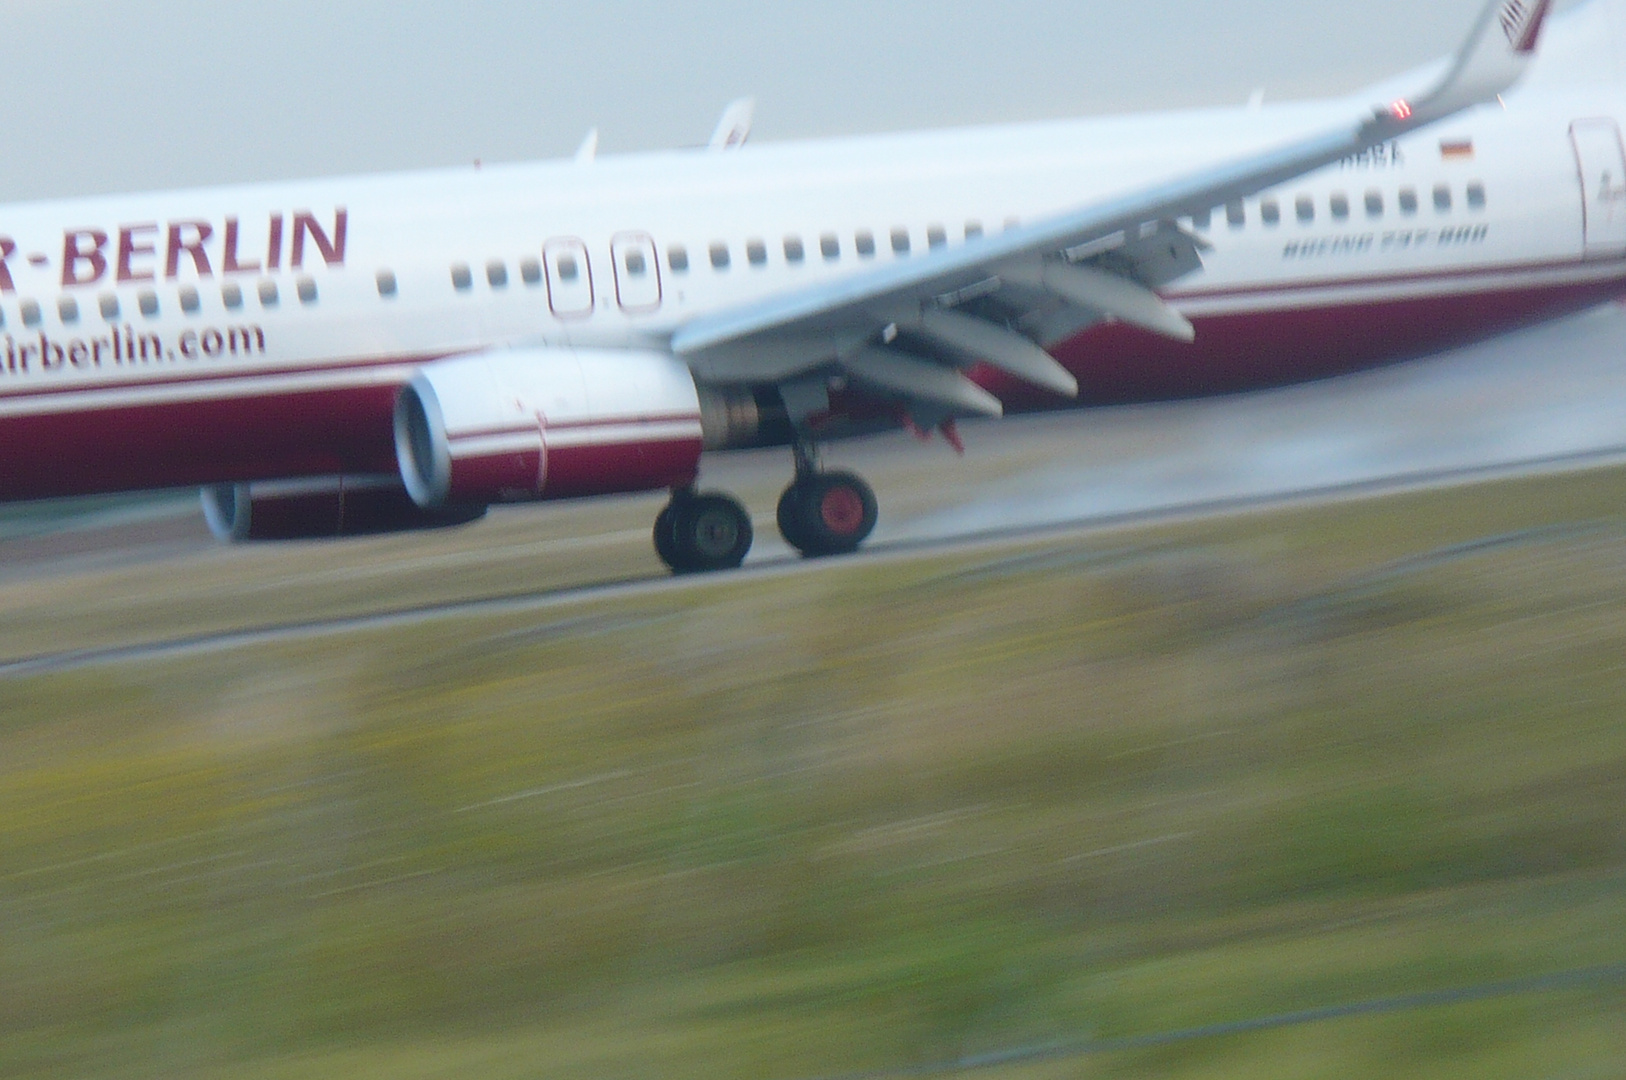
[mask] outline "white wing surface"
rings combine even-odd
[[[1192,326],[1158,297],[1156,288],[1199,268],[1205,243],[1177,226],[1176,220],[1259,192],[1484,102],[1511,88],[1529,66],[1551,0],[1492,0],[1443,77],[1426,93],[1373,108],[1353,109],[1347,122],[1321,133],[1122,196],[867,272],[697,318],[675,331],[672,352],[698,368],[730,371],[747,381],[755,369],[768,378],[840,363],[850,375],[913,398],[928,412],[998,414],[1001,405],[959,372],[979,360],[1058,393],[1077,394],[1075,380],[1042,349],[1108,316],[1178,339],[1191,340]]]

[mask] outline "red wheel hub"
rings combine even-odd
[[[849,536],[860,530],[864,524],[865,510],[863,499],[858,492],[847,486],[836,486],[826,492],[820,502],[820,515],[823,523],[830,532],[839,536]]]

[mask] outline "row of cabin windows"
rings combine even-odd
[[[786,235],[780,244],[785,263],[792,265],[801,264],[808,258],[808,249],[800,235]],[[750,238],[743,243],[746,262],[753,267],[764,267],[769,261],[769,243],[762,238]],[[841,259],[843,249],[842,237],[835,233],[823,233],[817,239],[818,254],[826,263]],[[715,270],[728,270],[733,260],[731,245],[724,241],[715,241],[707,246],[707,259]],[[870,230],[862,229],[855,232],[852,239],[852,250],[862,258],[874,257],[878,249],[877,236]],[[892,228],[885,238],[894,254],[902,257],[912,251],[912,235],[906,227]],[[667,248],[667,263],[673,273],[687,273],[691,266],[688,248],[682,244],[673,244]],[[926,242],[929,249],[943,248],[948,242],[948,230],[938,223],[926,228]],[[967,241],[983,235],[982,223],[974,220],[965,223],[963,236]],[[643,273],[642,255],[638,255],[639,265],[636,270],[628,261],[627,271],[635,275]]]
[[[489,260],[485,266],[484,275],[489,285],[495,289],[505,288],[509,283],[508,265],[502,260]],[[540,260],[526,257],[519,265],[521,279],[526,285],[534,287],[542,283],[542,269]],[[452,283],[457,290],[465,291],[473,287],[473,270],[467,263],[456,263],[451,268]],[[393,296],[396,292],[396,281],[392,272],[382,271],[378,275],[379,293],[384,296]],[[574,259],[568,256],[560,256],[561,276],[565,276],[564,264],[569,263],[568,280],[573,280],[578,274]]]
[[[1317,207],[1313,197],[1304,193],[1293,200],[1293,212],[1298,221],[1309,225],[1317,219]],[[1353,212],[1348,194],[1340,192],[1331,194],[1328,199],[1328,212],[1334,221],[1347,221]],[[1386,209],[1385,195],[1377,189],[1370,189],[1363,195],[1364,216],[1371,219],[1382,218]],[[1282,218],[1282,207],[1276,198],[1266,196],[1258,201],[1259,218],[1265,225],[1278,225]],[[1455,203],[1451,185],[1442,183],[1432,189],[1432,205],[1437,213],[1450,213]],[[1420,204],[1419,193],[1414,187],[1402,187],[1397,193],[1396,202],[1401,213],[1407,216],[1417,214]],[[1475,181],[1465,185],[1465,203],[1470,210],[1479,211],[1486,208],[1486,193],[1484,183]],[[1232,228],[1241,228],[1248,222],[1244,201],[1237,200],[1226,204],[1224,210],[1227,222]],[[1204,212],[1194,216],[1194,224],[1202,230],[1211,227],[1212,212]]]
[[[201,311],[202,297],[197,287],[184,284],[177,289],[176,298],[179,309],[188,315]],[[78,299],[73,296],[62,296],[56,301],[57,313],[62,325],[77,324],[82,316]],[[160,313],[160,299],[156,290],[144,289],[135,294],[136,309],[146,318],[156,318]],[[112,322],[124,315],[120,298],[115,293],[103,293],[97,299],[97,310],[104,320]],[[44,321],[41,303],[30,298],[19,302],[19,315],[23,327],[37,327]],[[275,281],[267,279],[260,281],[255,289],[262,308],[276,308],[280,302],[279,287]],[[245,300],[243,289],[238,283],[228,282],[221,286],[221,298],[225,309],[234,310],[243,308]],[[318,299],[317,286],[313,278],[301,277],[296,282],[296,294],[302,304],[313,305]],[[4,326],[4,314],[0,311],[0,326]]]
[[[562,252],[553,257],[554,272],[562,283],[574,283],[582,271],[576,254]],[[640,277],[651,271],[645,251],[631,247],[621,254],[623,270],[631,277]],[[734,261],[729,243],[717,240],[707,247],[708,262],[717,270],[727,270]],[[769,262],[769,245],[764,239],[752,238],[744,242],[745,261],[760,268]],[[807,259],[808,251],[801,236],[789,235],[781,243],[786,264],[800,264]],[[484,275],[490,288],[503,289],[509,284],[508,266],[503,260],[491,260],[485,265]],[[475,275],[469,263],[453,263],[449,272],[454,289],[467,292],[473,288]],[[818,252],[825,261],[838,261],[842,254],[842,239],[835,233],[824,233],[818,239]],[[667,263],[673,273],[686,273],[691,265],[688,247],[675,243],[667,249]],[[540,261],[532,256],[519,262],[520,278],[527,286],[540,286],[544,275]],[[871,230],[858,230],[853,237],[853,250],[864,259],[875,256],[878,239]],[[912,250],[912,238],[908,228],[892,228],[886,238],[893,252],[901,257]],[[936,223],[926,228],[927,248],[935,249],[948,245],[948,233],[945,227]],[[380,271],[377,284],[381,296],[395,296],[396,282],[393,273]],[[984,234],[980,221],[966,221],[963,236],[969,241]],[[1006,221],[1006,228],[1016,225],[1015,219]]]

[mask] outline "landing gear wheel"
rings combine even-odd
[[[808,558],[854,552],[872,532],[878,517],[877,503],[872,489],[859,476],[844,472],[811,473],[796,480],[782,495],[778,505],[777,516],[780,530],[786,541]]]
[[[658,556],[676,573],[694,573],[736,568],[742,563],[753,542],[753,529],[749,514],[739,502],[724,494],[684,494],[676,496],[658,516],[654,527],[654,543]]]

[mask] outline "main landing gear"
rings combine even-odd
[[[851,472],[819,470],[815,450],[809,445],[796,445],[796,477],[779,498],[776,519],[784,539],[804,557],[814,558],[855,552],[874,529],[878,515],[876,497],[867,483]],[[728,495],[679,490],[657,517],[652,535],[658,556],[678,575],[738,568],[753,544],[752,520],[743,505]]]
[[[811,558],[850,553],[856,550],[874,529],[878,515],[877,501],[870,486],[857,475],[843,471],[824,472],[819,469],[814,448],[797,444],[796,449],[796,477],[781,495],[777,508],[777,522],[784,539],[805,557]]]
[[[742,563],[753,542],[753,529],[750,515],[738,501],[726,495],[683,490],[674,492],[672,499],[657,517],[653,532],[654,545],[660,558],[674,573],[683,574],[736,568]]]

